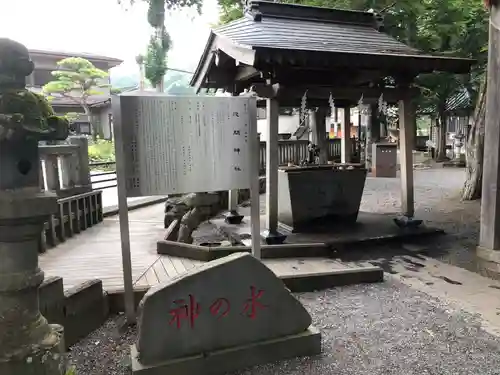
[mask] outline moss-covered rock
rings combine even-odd
[[[25,88],[25,77],[32,73],[34,66],[29,56],[27,48],[21,44],[5,38],[0,38],[0,140],[18,139],[29,138],[39,140],[64,140],[68,134],[69,122],[64,118],[56,116],[46,98],[30,91]]]
[[[46,99],[42,96],[25,89],[22,90],[10,89],[4,91],[0,89],[0,113],[16,117],[20,119],[25,124],[45,130],[50,129],[55,124],[50,125],[55,121],[59,121],[57,117]],[[21,115],[22,117],[16,116]]]

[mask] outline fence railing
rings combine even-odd
[[[70,137],[67,144],[47,145],[39,146],[40,162],[40,188],[45,191],[55,192],[60,197],[65,197],[86,192],[91,191],[91,184],[89,168],[88,149],[87,139],[84,137]]]
[[[308,147],[309,141],[305,140],[282,140],[278,142],[279,166],[284,166],[290,163],[298,165],[302,161],[308,157]],[[116,170],[110,170],[115,166],[115,162],[93,162],[89,164],[91,171],[91,180],[93,185],[99,185],[98,189],[103,189],[116,187]],[[341,153],[341,143],[340,139],[330,139],[327,141],[328,153],[328,160],[340,161]],[[265,170],[266,166],[266,142],[260,142],[260,168],[261,172]],[[358,153],[358,147],[353,138],[352,143],[352,154],[355,155]]]
[[[93,191],[90,175],[88,152],[88,142],[86,137],[69,137],[67,144],[47,145],[39,146],[40,164],[40,186],[42,190],[56,193],[58,197],[58,208],[57,213],[51,215],[45,223],[39,240],[39,252],[44,252],[47,248],[55,246],[78,233],[102,221],[103,217],[102,191]]]
[[[93,186],[97,189],[103,190],[104,189],[113,188],[117,186],[116,167],[116,162],[91,162],[89,165],[91,172],[91,179]]]
[[[308,157],[308,148],[309,140],[282,140],[278,142],[278,162],[281,167],[290,163],[297,165],[302,161]],[[327,150],[328,160],[340,161],[341,153],[341,139],[327,139]],[[264,171],[266,167],[266,142],[262,141],[260,144],[260,170]],[[353,139],[351,141],[352,149],[351,151],[354,156],[358,151],[357,143]]]

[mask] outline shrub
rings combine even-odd
[[[103,140],[104,139],[99,139],[94,142],[90,143],[88,148],[89,160],[91,162],[115,162],[115,152],[114,145],[113,141]]]

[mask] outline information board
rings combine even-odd
[[[123,147],[123,157],[125,176],[126,195],[130,197],[174,194],[250,188],[251,163],[250,146],[257,144],[256,117],[256,99],[249,97],[188,97],[170,96],[156,93],[134,92],[121,95],[113,99],[113,112],[115,124],[115,138]]]

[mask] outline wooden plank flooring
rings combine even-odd
[[[104,220],[101,224],[88,229],[54,248],[39,256],[39,263],[46,276],[59,276],[63,278],[65,289],[69,289],[85,281],[93,279],[101,279],[105,290],[110,291],[123,288],[123,282],[120,231],[118,217],[114,216]],[[163,217],[164,204],[158,204],[129,212],[132,267],[134,281],[140,278],[159,257],[156,251],[156,242],[164,236]]]
[[[74,287],[88,280],[101,279],[105,290],[109,292],[123,289],[121,246],[119,223],[118,217],[114,216],[106,219],[101,223],[79,234],[56,247],[39,256],[40,266],[47,276],[59,276],[63,278],[65,290]],[[163,283],[201,264],[200,262],[182,258],[158,255],[156,251],[156,242],[164,236],[163,220],[162,222],[164,205],[158,204],[129,212],[133,283],[137,287],[148,287]],[[264,260],[265,264],[279,276],[284,276],[326,272],[334,270],[363,266],[359,264],[342,263],[331,259],[315,258],[301,259],[278,259]]]
[[[343,270],[356,267],[369,266],[364,264],[351,264],[325,258],[294,258],[290,259],[275,259],[263,260],[263,263],[271,269],[278,277],[283,276],[294,276],[306,275],[316,273],[324,273],[336,270]],[[137,281],[135,285],[142,287],[151,287],[165,282],[178,275],[203,263],[198,261],[162,255],[155,262]],[[185,269],[174,268],[173,264],[179,264],[180,261],[185,265]]]

